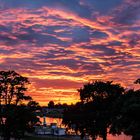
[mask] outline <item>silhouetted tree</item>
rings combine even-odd
[[[14,71],[0,71],[0,95],[1,95],[0,99],[1,99],[0,103],[6,105],[14,104],[17,105],[21,102],[19,101],[27,100],[31,100],[31,97],[29,96],[25,96],[24,93],[27,89],[26,85],[29,84],[28,78],[24,77],[23,77]]]
[[[54,108],[55,105],[53,101],[50,101],[48,104],[49,109],[50,108]]]
[[[63,109],[67,109],[69,105],[65,103],[61,104],[62,103],[57,103],[56,105],[55,103],[55,108]]]
[[[97,134],[103,138],[103,140],[106,140],[107,134],[107,130],[111,124],[111,120],[113,117],[113,110],[112,105],[116,99],[122,95],[125,89],[118,84],[113,84],[112,81],[102,82],[104,81],[95,81],[95,82],[84,85],[84,88],[79,89],[80,95],[82,102],[87,103],[93,102],[92,107],[95,109],[90,109],[89,111],[91,110],[95,112],[97,112],[93,114],[95,125],[95,129],[97,130],[94,130]]]
[[[94,81],[96,82],[89,83],[84,85],[83,88],[82,88],[78,90],[80,94],[81,102],[79,106],[75,105],[74,108],[75,109],[69,109],[68,111],[70,116],[66,115],[67,114],[67,110],[66,113],[64,115],[64,123],[69,125],[76,124],[76,128],[76,129],[80,131],[82,135],[86,134],[87,133],[92,136],[93,139],[96,139],[97,136],[99,136],[103,138],[103,140],[106,140],[107,134],[107,130],[111,124],[111,121],[114,116],[113,117],[114,114],[112,104],[113,106],[114,101],[122,95],[125,89],[118,84],[113,84],[112,81],[102,82],[104,81]],[[74,117],[70,117],[73,115],[75,115]],[[77,115],[76,115],[73,113],[77,113]]]
[[[136,84],[140,84],[140,78],[138,79],[134,82]]]
[[[126,93],[119,98],[114,104],[115,105],[114,108],[116,108],[117,112],[113,122],[110,130],[112,134],[121,134],[122,131],[124,134],[133,136],[133,138],[138,137],[140,138],[140,113],[139,115],[140,109],[140,90],[137,90],[131,89],[127,91],[126,92]],[[136,84],[138,82],[137,80]]]
[[[27,96],[23,93],[27,90],[27,86],[29,83],[28,78],[22,76],[14,71],[0,71],[0,109],[1,107],[0,113],[0,117],[1,123],[0,121],[1,129],[1,133],[3,134],[4,138],[4,140],[9,140],[11,136],[11,135],[17,137],[15,136],[19,136],[19,131],[23,133],[25,132],[25,128],[27,128],[27,124],[32,124],[30,123],[34,120],[35,122],[35,115],[34,117],[30,115],[33,115],[30,110],[30,109],[24,106],[22,106],[22,102],[25,101],[30,101],[32,98],[29,96]]]
[[[67,110],[64,111],[63,122],[69,129],[74,129],[76,133],[80,132],[81,133],[81,137],[82,139],[85,135],[85,128],[88,128],[86,127],[87,123],[87,119],[89,119],[86,117],[90,117],[91,113],[89,116],[89,114],[85,109],[85,105],[81,102],[79,102],[74,105],[69,105],[69,108],[68,106]]]
[[[41,109],[41,108],[38,102],[32,100],[27,103],[27,107],[28,107],[34,111]]]

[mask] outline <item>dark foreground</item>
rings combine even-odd
[[[76,136],[60,136],[62,137],[58,136],[26,136],[24,140],[80,140],[80,137]]]

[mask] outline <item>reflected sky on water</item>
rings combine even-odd
[[[64,125],[62,125],[62,118],[54,118],[46,117],[46,121],[47,125],[50,125],[52,123],[57,123],[57,127],[58,126],[64,127]],[[106,140],[131,140],[131,137],[129,136],[123,135],[117,136],[113,136],[109,134],[108,135],[108,139]],[[40,117],[40,120],[43,124],[43,117]],[[102,140],[102,138],[98,138],[98,140]]]

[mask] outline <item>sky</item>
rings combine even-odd
[[[140,77],[140,4],[140,0],[0,0],[0,70],[14,70],[24,76],[28,77],[31,83],[28,90],[28,94],[32,96],[34,100],[38,101],[40,104],[45,105],[51,100],[55,102],[68,103],[68,104],[77,102],[79,99],[79,93],[76,91],[86,83],[93,80],[112,80],[121,84],[126,87],[133,87],[133,81]]]

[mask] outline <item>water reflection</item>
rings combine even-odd
[[[52,123],[56,123],[57,125],[57,126],[61,127],[59,126],[63,126],[62,123],[62,118],[56,118],[46,117],[46,121],[47,125],[50,125]],[[40,117],[41,124],[43,124],[43,117]]]
[[[46,117],[46,121],[47,125],[50,125],[52,123],[56,123],[58,127],[60,127],[64,128],[64,125],[62,123],[62,118],[56,118]],[[108,133],[107,140],[131,140],[132,138],[130,136],[122,135],[117,136],[113,136],[109,134]],[[40,117],[40,120],[43,125],[43,117]],[[102,140],[102,138],[98,138],[97,140]]]
[[[109,134],[108,133],[107,139],[110,140],[130,140],[133,139],[129,136],[123,135],[116,136],[113,136]],[[98,139],[101,140],[103,139]]]
[[[118,136],[114,136],[109,134],[108,133],[107,140],[131,140],[133,139],[129,136],[124,135],[124,134]],[[98,138],[97,140],[102,140],[102,138]],[[89,139],[92,140],[92,139],[93,138]]]

